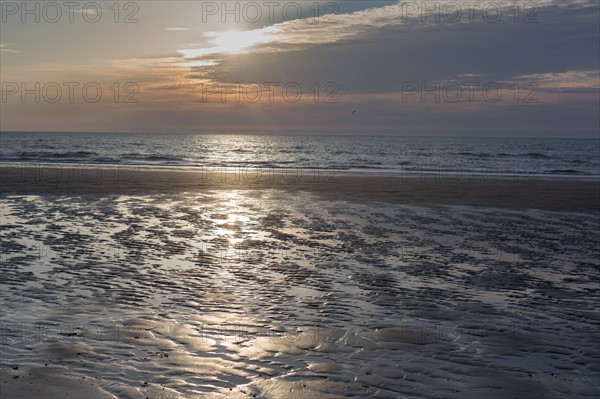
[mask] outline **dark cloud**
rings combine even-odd
[[[599,53],[598,9],[591,7],[578,8],[553,6],[540,9],[537,23],[526,24],[513,22],[510,16],[499,23],[478,22],[455,24],[424,24],[417,22],[375,29],[338,42],[318,45],[299,45],[291,51],[264,52],[258,51],[247,54],[223,55],[220,64],[211,68],[200,68],[203,77],[222,82],[238,82],[295,81],[305,85],[314,82],[336,81],[347,92],[386,92],[402,90],[402,82],[452,80],[463,74],[478,74],[483,81],[510,81],[518,76],[576,70],[598,70]]]

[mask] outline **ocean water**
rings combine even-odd
[[[511,175],[518,174],[555,176],[600,177],[600,140],[594,139],[489,138],[406,137],[372,136],[291,136],[160,134],[136,134],[46,133],[2,132],[0,136],[0,162],[121,164],[159,167],[221,167],[329,169],[352,173],[438,173]]]

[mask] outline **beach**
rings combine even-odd
[[[206,192],[217,190],[280,190],[288,192],[309,192],[327,200],[356,201],[360,202],[379,201],[391,203],[425,205],[465,205],[506,208],[561,210],[600,210],[600,183],[597,179],[544,177],[513,174],[472,173],[454,174],[448,172],[393,175],[388,176],[364,174],[358,175],[323,169],[307,170],[299,169],[279,170],[271,168],[199,168],[195,170],[188,168],[148,168],[127,165],[123,166],[51,164],[5,165],[0,166],[0,179],[5,193],[29,194],[132,194],[155,193]]]
[[[592,398],[598,394],[597,306],[600,299],[597,237],[599,232],[598,181],[579,179],[434,175],[392,176],[350,175],[328,171],[203,170],[86,165],[2,166],[2,349],[0,385],[10,398],[247,398],[338,398],[342,397],[481,398]]]
[[[0,1],[0,399],[600,399],[600,41],[598,0],[525,2],[295,1],[114,1],[106,2]]]

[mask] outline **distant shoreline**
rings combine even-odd
[[[63,169],[38,166],[16,166],[4,164],[0,168],[0,194],[5,195],[43,194],[62,195],[94,195],[145,194],[212,191],[217,190],[281,190],[289,193],[308,192],[326,200],[337,200],[357,202],[382,202],[421,205],[460,205],[523,209],[527,208],[551,210],[600,210],[600,181],[592,179],[513,176],[485,178],[480,176],[466,177],[435,175],[382,175],[338,173],[321,169],[280,171],[276,170],[244,169],[235,171],[137,167],[128,165],[115,166],[91,164],[87,165],[64,165]]]

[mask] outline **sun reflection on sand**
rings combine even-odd
[[[217,238],[224,239],[223,244],[225,247],[221,249],[226,253],[223,255],[233,256],[237,250],[240,250],[246,240],[256,237],[259,233],[252,229],[251,217],[246,214],[247,210],[241,204],[248,199],[237,191],[230,191],[221,193],[220,198],[221,205],[219,210],[221,211],[220,215],[212,220],[216,227],[213,232]]]

